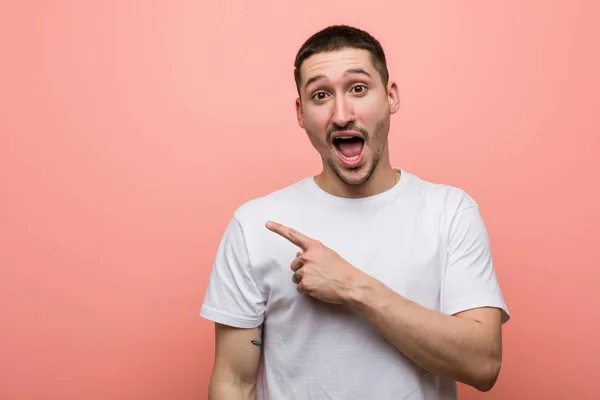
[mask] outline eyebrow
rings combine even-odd
[[[370,78],[371,76],[367,71],[361,68],[357,68],[355,69],[351,69],[347,70],[344,74],[344,76],[352,74],[360,74],[368,76]]]
[[[371,78],[371,75],[365,70],[361,68],[357,68],[353,69],[349,69],[345,71],[344,76],[356,74],[365,75]],[[316,75],[307,80],[305,87],[306,88],[313,83],[325,78],[327,78],[323,75]]]

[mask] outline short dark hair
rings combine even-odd
[[[323,29],[309,37],[299,50],[296,56],[294,64],[294,76],[298,92],[300,92],[301,75],[300,70],[302,63],[311,56],[318,53],[334,51],[352,48],[365,50],[369,52],[374,66],[381,76],[384,85],[387,85],[389,77],[385,54],[379,41],[365,31],[357,28],[346,25],[333,25]]]

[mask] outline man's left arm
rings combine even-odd
[[[380,282],[361,272],[351,269],[349,290],[345,291],[345,301],[355,307],[393,345],[419,366],[434,373],[450,377],[483,391],[488,391],[493,387],[499,374],[502,358],[501,326],[508,316],[495,273],[487,230],[477,205],[466,195],[462,207],[452,217],[446,228],[447,259],[443,268],[441,284],[441,312],[428,309],[398,294]]]
[[[474,387],[481,391],[488,391],[493,387],[499,374],[502,356],[501,333],[501,311],[496,308],[478,308],[465,311],[452,316],[428,309],[401,296],[373,278],[362,274],[360,280],[356,281],[347,292],[347,302],[352,305],[396,348],[416,364],[433,373],[454,378],[456,380]]]

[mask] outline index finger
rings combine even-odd
[[[266,223],[266,227],[270,230],[278,234],[292,243],[300,247],[305,252],[312,241],[312,239],[291,228],[275,222],[270,221]]]

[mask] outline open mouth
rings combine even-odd
[[[342,159],[350,162],[354,161],[358,161],[361,157],[363,148],[365,141],[361,137],[349,135],[339,135],[333,139],[333,143],[338,152]]]

